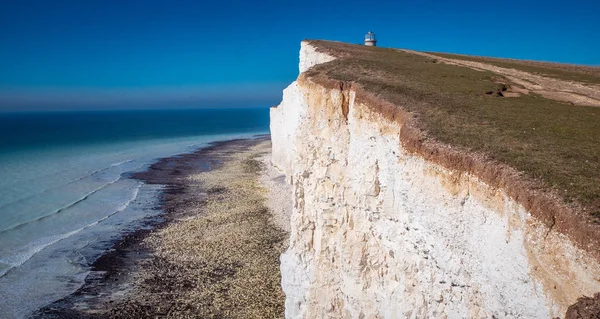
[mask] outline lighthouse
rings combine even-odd
[[[364,42],[365,46],[376,46],[377,41],[375,35],[376,34],[371,31],[370,31],[365,35],[365,39]]]

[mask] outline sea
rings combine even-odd
[[[216,109],[108,111],[0,113],[0,318],[24,318],[36,310],[77,290],[83,283],[89,271],[89,266],[125,232],[143,226],[142,219],[160,214],[158,201],[161,185],[147,185],[129,177],[134,172],[145,170],[151,164],[161,158],[194,151],[214,141],[251,137],[269,132],[269,108],[252,108]]]

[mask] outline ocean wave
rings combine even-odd
[[[108,170],[115,167],[128,163],[132,162],[136,159],[132,159],[110,164],[112,165],[90,172],[85,175],[69,181],[65,183],[51,187],[39,190],[36,192],[27,196],[19,198],[10,202],[5,203],[0,205],[0,211],[4,208],[30,199],[50,191],[55,190],[61,187],[67,186],[78,182],[90,177]],[[64,171],[57,172],[53,174],[44,176],[43,178],[47,178],[49,176],[59,175],[63,173],[68,170],[62,170]],[[26,181],[30,181],[38,179],[41,179],[41,177],[37,177]],[[135,169],[142,167],[144,165],[141,165]],[[19,181],[19,183],[23,183],[25,181]]]
[[[120,205],[116,206],[114,211],[87,225],[78,229],[60,234],[45,237],[37,239],[21,249],[17,252],[7,256],[0,257],[0,264],[8,265],[0,270],[0,278],[7,274],[11,270],[22,265],[38,253],[48,247],[98,224],[118,213],[126,209],[137,197],[141,186],[138,186],[133,190],[132,195],[127,201]]]
[[[115,183],[121,179],[120,177],[99,187],[90,192],[87,193],[82,197],[68,204],[49,213],[35,218],[4,229],[0,229],[0,235],[7,232],[19,229],[29,224],[40,221],[53,216],[62,212],[84,201],[94,194],[98,192]]]
[[[15,184],[20,184],[34,181],[42,179],[47,179],[52,177],[53,176],[61,175],[71,170],[72,168],[70,167],[68,168],[62,169],[57,171],[49,172],[45,171],[37,174],[31,177],[23,179],[20,179],[16,181],[12,181],[8,183],[4,184],[0,184],[0,189],[2,188],[6,188],[10,187]],[[122,155],[125,153],[117,153],[119,154],[114,154],[114,156]],[[114,164],[119,164],[120,162],[116,163]]]

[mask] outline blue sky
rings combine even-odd
[[[141,107],[185,105],[198,106],[238,105],[267,106],[277,104],[283,88],[297,76],[299,42],[307,38],[336,40],[359,43],[368,29],[376,32],[381,46],[491,56],[600,65],[600,0],[548,1],[415,1],[315,1],[258,1],[236,0],[207,1],[149,0],[140,1],[92,0],[78,1],[54,0],[2,0],[0,7],[0,110],[33,109]]]

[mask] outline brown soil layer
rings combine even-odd
[[[255,158],[269,150],[268,135],[259,138],[218,142],[193,153],[162,159],[134,177],[147,183],[164,185],[160,203],[164,213],[161,218],[148,220],[145,228],[126,235],[94,263],[84,285],[76,292],[39,310],[33,318],[268,318],[283,317],[283,294],[280,286],[279,257],[286,234],[270,223],[270,214],[263,204],[265,196],[258,184],[258,178],[263,168]]]
[[[565,315],[565,319],[600,319],[600,293],[596,293],[593,297],[587,297],[579,298],[577,303],[574,304],[569,307]]]

